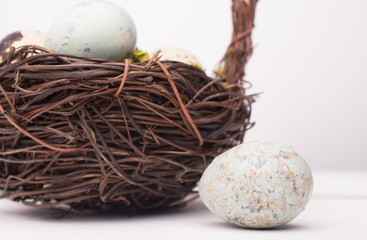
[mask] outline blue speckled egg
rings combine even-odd
[[[137,35],[135,25],[131,17],[120,6],[110,2],[101,0],[90,0],[76,5],[60,16],[51,26],[46,37],[46,47],[60,53],[64,53],[103,59],[113,61],[122,61],[131,54],[135,47]]]
[[[204,172],[199,183],[199,193],[201,198],[204,203],[215,215],[228,222],[242,227],[253,228],[269,228],[282,225],[290,221],[300,214],[304,209],[311,196],[313,187],[313,180],[311,170],[307,164],[290,146],[272,142],[260,141],[254,141],[239,145],[217,156]]]

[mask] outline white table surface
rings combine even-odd
[[[117,215],[91,216],[83,216],[75,214],[70,214],[60,219],[54,217],[55,211],[48,209],[38,209],[24,206],[19,203],[12,202],[7,199],[0,199],[0,239],[35,239],[39,240],[46,239],[76,239],[80,240],[89,239],[116,240],[137,239],[161,240],[166,239],[174,240],[183,239],[208,239],[212,240],[221,239],[231,240],[238,239],[307,239],[311,240],[322,239],[348,239],[352,240],[361,239],[367,239],[367,170],[362,171],[313,171],[315,185],[313,195],[304,212],[291,222],[279,228],[270,230],[254,230],[235,227],[224,222],[209,212],[199,199],[192,202],[185,208],[173,211],[153,214],[138,215],[131,217]]]

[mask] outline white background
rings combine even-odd
[[[278,141],[292,145],[307,161],[313,170],[315,184],[313,197],[303,213],[293,221],[277,229],[264,231],[235,228],[223,222],[208,211],[199,200],[178,211],[139,215],[129,218],[120,215],[84,216],[70,214],[60,219],[53,218],[54,210],[30,208],[6,199],[0,199],[0,239],[140,239],[240,239],[366,239],[367,189],[365,184],[367,166],[366,151],[367,96],[365,92],[367,85],[367,31],[367,1],[361,0],[344,1],[340,0],[260,0],[256,14],[256,28],[253,36],[255,47],[254,55],[248,65],[246,79],[252,82],[254,86],[248,93],[264,92],[254,105],[252,119],[257,125],[246,135],[246,140],[263,139]],[[128,11],[135,21],[137,27],[139,48],[150,52],[163,47],[173,46],[186,48],[197,55],[209,74],[223,55],[230,40],[231,30],[230,0],[115,0]],[[17,29],[36,29],[46,33],[54,18],[78,1],[73,0],[53,1],[39,0],[25,1],[13,0],[0,2],[0,38]],[[345,171],[349,169],[366,169],[362,171]],[[343,171],[333,171],[338,168]]]
[[[254,105],[252,119],[256,124],[246,137],[246,141],[258,139],[263,139],[282,142],[293,146],[306,160],[313,169],[353,169],[367,168],[366,150],[367,124],[367,68],[366,64],[367,48],[367,1],[361,0],[344,1],[340,0],[279,0],[275,1],[261,0],[258,5],[255,22],[256,26],[253,36],[255,48],[253,57],[248,65],[246,79],[254,84],[249,93],[264,92]],[[183,1],[165,0],[115,0],[134,18],[138,32],[138,48],[151,52],[159,48],[172,46],[185,48],[195,54],[210,74],[217,63],[224,53],[229,42],[232,30],[229,0],[187,0]],[[21,29],[35,29],[46,32],[54,19],[65,10],[79,1],[68,0],[58,1],[35,0],[29,1],[13,0],[1,2],[0,29],[0,38],[5,37],[10,32]]]

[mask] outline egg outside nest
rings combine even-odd
[[[313,180],[311,170],[305,161],[289,146],[277,143],[264,141],[253,141],[236,146],[217,156],[204,172],[199,183],[199,193],[202,200],[209,210],[225,221],[241,227],[252,228],[273,228],[287,223],[299,215],[304,209],[311,196],[313,188]]]

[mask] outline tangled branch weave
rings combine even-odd
[[[209,77],[199,68],[179,62],[167,61],[161,62],[156,58],[140,63],[130,63],[129,59],[122,63],[112,62],[57,53],[37,46],[24,46],[11,52],[8,58],[0,65],[0,189],[10,194],[11,199],[29,205],[41,207],[52,207],[66,204],[75,209],[99,208],[105,205],[122,205],[140,209],[172,207],[192,192],[205,168],[216,155],[242,142],[247,130],[253,125],[250,121],[252,96],[246,95],[246,82],[242,80],[243,74],[214,78]],[[239,58],[227,57],[239,52],[232,47],[239,41],[249,41],[249,33],[232,43],[226,57],[225,66],[233,66]],[[240,65],[244,65],[250,54],[251,46],[246,46],[245,57]],[[255,8],[244,1],[239,1],[245,5],[239,7],[246,10]],[[249,17],[252,24],[253,14]],[[239,51],[243,51],[243,44]]]

